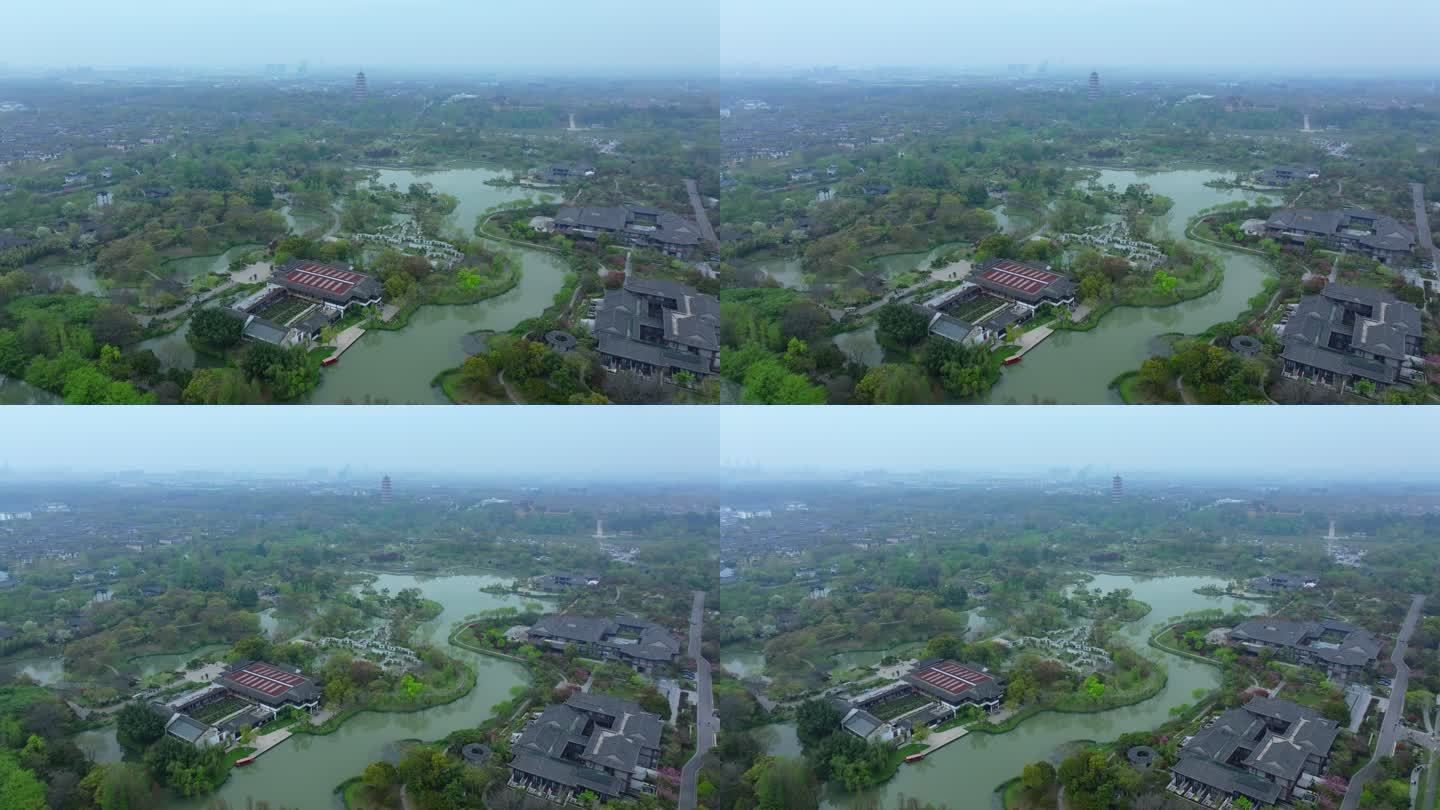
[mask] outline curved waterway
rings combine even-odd
[[[1243,600],[1197,595],[1193,589],[1209,584],[1224,587],[1224,580],[1201,576],[1149,578],[1098,574],[1087,586],[1107,591],[1129,587],[1135,598],[1152,605],[1152,611],[1139,621],[1125,625],[1120,632],[1136,650],[1168,667],[1168,681],[1160,695],[1134,705],[1091,714],[1070,714],[1047,712],[1023,721],[1015,730],[999,735],[969,734],[917,763],[902,766],[894,779],[864,797],[878,799],[878,807],[895,807],[898,797],[945,805],[954,810],[1000,806],[994,790],[1004,781],[1019,774],[1024,765],[1050,757],[1068,743],[1080,740],[1108,741],[1124,733],[1155,728],[1169,720],[1171,707],[1194,702],[1193,690],[1217,688],[1220,680],[1217,668],[1156,650],[1146,644],[1150,633],[1173,617],[1191,611],[1215,608],[1231,610]],[[794,751],[792,724],[767,727],[776,733],[768,742],[775,753]],[[840,810],[850,805],[851,797],[833,793],[825,798],[824,807]]]
[[[308,400],[313,403],[338,404],[379,402],[395,404],[448,404],[442,390],[430,384],[438,372],[461,364],[467,356],[462,340],[469,333],[482,330],[505,332],[527,318],[539,316],[562,287],[568,267],[554,254],[486,240],[487,248],[519,254],[522,275],[516,287],[501,295],[473,305],[426,305],[414,313],[405,327],[397,331],[370,330],[335,365],[322,371],[320,383]],[[447,227],[471,239],[478,214],[500,203],[540,196],[532,190],[485,185],[485,180],[506,175],[490,169],[471,168],[428,172],[382,169],[376,182],[406,190],[411,183],[431,183],[436,191],[453,195],[460,201],[455,211],[447,218]]]
[[[467,356],[463,341],[467,334],[480,330],[507,331],[528,318],[540,315],[563,285],[568,269],[558,257],[543,251],[519,249],[492,243],[492,247],[518,253],[521,261],[521,277],[516,287],[497,297],[474,304],[453,306],[425,306],[414,312],[405,328],[395,331],[371,330],[343,355],[339,363],[322,371],[320,384],[309,400],[314,403],[337,404],[380,402],[395,404],[448,404],[448,398],[430,382],[440,370],[460,365]]]
[[[411,184],[430,183],[436,193],[450,194],[458,199],[458,207],[446,218],[446,225],[472,239],[478,215],[502,203],[525,199],[542,201],[555,199],[556,195],[522,187],[488,185],[485,181],[510,178],[510,172],[478,167],[429,171],[419,171],[396,169],[379,169],[375,183],[384,186],[395,185],[400,192],[405,192]]]
[[[526,683],[523,667],[497,658],[471,653],[446,644],[451,625],[471,613],[502,606],[521,606],[521,598],[480,592],[482,586],[508,583],[507,579],[482,575],[428,577],[382,574],[374,584],[376,590],[387,588],[393,594],[404,588],[420,588],[424,597],[443,604],[442,614],[417,628],[416,637],[443,647],[449,655],[465,660],[477,669],[476,687],[458,701],[418,712],[398,713],[365,712],[346,720],[336,732],[324,736],[296,735],[246,767],[233,770],[227,783],[215,794],[192,800],[175,800],[172,807],[199,810],[217,797],[233,808],[249,808],[251,800],[270,802],[271,806],[320,810],[343,806],[332,790],[344,780],[360,774],[369,763],[383,758],[394,743],[406,739],[436,740],[460,729],[476,727],[490,716],[490,708],[509,697],[510,688]],[[100,747],[102,743],[87,739],[88,744]]]
[[[1218,189],[1205,186],[1206,181],[1228,177],[1220,172],[1205,170],[1182,170],[1153,173],[1103,170],[1097,182],[1123,189],[1133,183],[1147,183],[1153,192],[1173,199],[1173,209],[1155,222],[1169,237],[1186,241],[1196,249],[1218,255],[1226,268],[1221,287],[1199,298],[1166,308],[1118,308],[1105,315],[1096,329],[1085,332],[1057,332],[1016,365],[1006,368],[999,382],[979,401],[994,404],[1027,404],[1052,400],[1064,404],[1117,404],[1122,400],[1108,385],[1118,375],[1135,369],[1151,356],[1151,342],[1162,333],[1197,333],[1219,322],[1230,320],[1247,308],[1248,300],[1260,292],[1269,271],[1266,262],[1257,256],[1212,248],[1184,238],[1187,221],[1202,209],[1239,200],[1254,201],[1261,193],[1230,189]]]

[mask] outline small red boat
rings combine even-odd
[[[1013,355],[1004,359],[1003,364],[1007,366],[1017,364],[1022,361],[1023,355],[1016,354],[1018,355]]]
[[[337,363],[339,359],[339,355],[335,356],[331,356],[323,359],[321,365],[326,367],[331,366]]]
[[[234,767],[242,767],[251,763],[257,758],[254,754],[235,760]]]
[[[925,751],[907,756],[904,761],[907,763],[911,763],[919,761],[926,757]]]

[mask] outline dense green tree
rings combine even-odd
[[[774,757],[763,760],[756,768],[755,788],[758,810],[815,810],[819,807],[817,786],[814,774],[802,760],[783,757]]]
[[[45,786],[34,773],[21,767],[11,753],[0,753],[0,806],[8,810],[47,810]]]
[[[801,704],[796,711],[796,729],[798,738],[804,746],[811,746],[838,731],[842,718],[840,711],[829,701],[824,699],[814,699]]]
[[[1022,780],[1026,788],[1033,792],[1038,793],[1049,789],[1054,783],[1057,775],[1054,766],[1043,760],[1038,762],[1025,765],[1022,772]]]
[[[870,369],[857,385],[855,391],[856,398],[863,403],[872,404],[925,404],[933,401],[929,380],[918,367],[908,364],[883,364]]]
[[[207,306],[195,312],[191,317],[187,337],[195,346],[214,352],[219,352],[233,347],[239,344],[242,338],[244,322],[220,309]]]
[[[143,702],[129,702],[116,714],[116,737],[123,746],[137,750],[142,749],[159,739],[164,733],[164,721],[159,714]]]
[[[896,302],[887,304],[879,309],[876,316],[878,331],[882,336],[902,346],[912,346],[924,339],[928,331],[929,318],[916,307],[903,303]]]

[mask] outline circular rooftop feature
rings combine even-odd
[[[1149,746],[1136,746],[1129,749],[1126,755],[1129,762],[1137,768],[1146,769],[1150,768],[1158,756],[1158,752],[1153,748]]]
[[[1230,342],[1230,346],[1233,351],[1242,356],[1251,357],[1260,353],[1262,343],[1256,338],[1248,335],[1239,335],[1232,337]]]
[[[552,350],[562,353],[568,352],[574,349],[577,343],[575,336],[567,332],[556,330],[548,332],[545,336],[545,340],[547,344]]]
[[[489,747],[480,743],[471,743],[463,746],[461,750],[462,757],[469,763],[475,765],[481,765],[488,761],[492,753]]]

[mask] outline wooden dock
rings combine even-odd
[[[1020,337],[1020,350],[1011,357],[1022,357],[1031,350],[1041,344],[1055,332],[1051,326],[1042,326],[1027,331]]]
[[[337,338],[335,350],[323,361],[326,365],[333,364],[347,350],[365,334],[366,330],[359,326],[352,326],[343,331]]]

